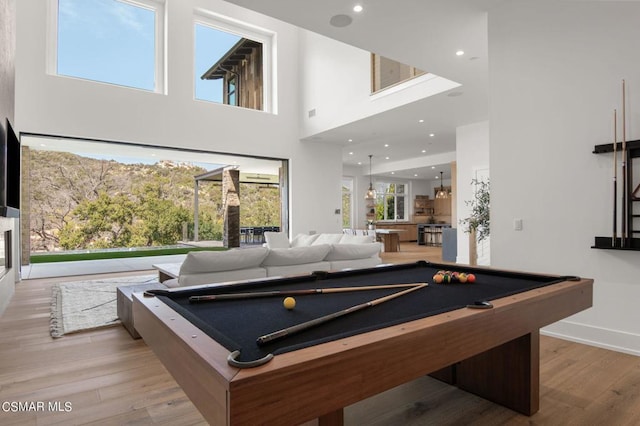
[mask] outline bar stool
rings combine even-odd
[[[434,234],[434,238],[435,240],[434,245],[438,246],[442,246],[442,240],[443,232],[442,227],[437,227],[435,230]]]
[[[435,236],[436,232],[434,228],[432,227],[426,227],[424,232],[425,244],[425,245],[430,246],[435,246],[436,244],[436,238]]]

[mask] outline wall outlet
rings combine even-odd
[[[515,231],[522,231],[523,227],[523,220],[518,218],[516,219],[514,219],[513,226]]]

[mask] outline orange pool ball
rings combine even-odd
[[[471,283],[475,282],[476,278],[474,274],[468,274],[467,277],[467,282]]]

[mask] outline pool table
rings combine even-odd
[[[535,413],[539,407],[539,328],[591,307],[593,279],[526,273],[419,261],[414,263],[338,272],[323,272],[302,276],[181,288],[134,295],[133,311],[136,329],[156,354],[210,424],[218,425],[275,424],[300,424],[319,418],[319,424],[342,424],[344,407],[426,374],[430,374],[468,391],[527,415]],[[192,303],[189,297],[225,293],[257,292],[399,284],[428,283],[426,287],[263,345],[255,343],[259,336],[395,293],[397,288],[297,296],[295,308],[288,310],[283,307],[283,297],[271,297]],[[432,276],[438,271],[447,269],[475,274],[475,283],[435,284]],[[241,368],[233,363],[251,363],[256,360],[264,360],[259,367]],[[233,352],[235,361],[227,359]]]

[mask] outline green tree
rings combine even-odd
[[[182,237],[182,224],[190,221],[192,216],[187,209],[166,198],[166,194],[163,188],[167,183],[167,179],[161,177],[145,183],[135,191],[138,201],[136,212],[136,245],[151,246],[176,244]]]
[[[83,200],[72,212],[73,219],[69,219],[59,234],[60,245],[65,249],[128,247],[133,233],[131,226],[134,220],[136,207],[135,203],[124,195],[109,196],[106,192],[100,192],[96,200]]]

